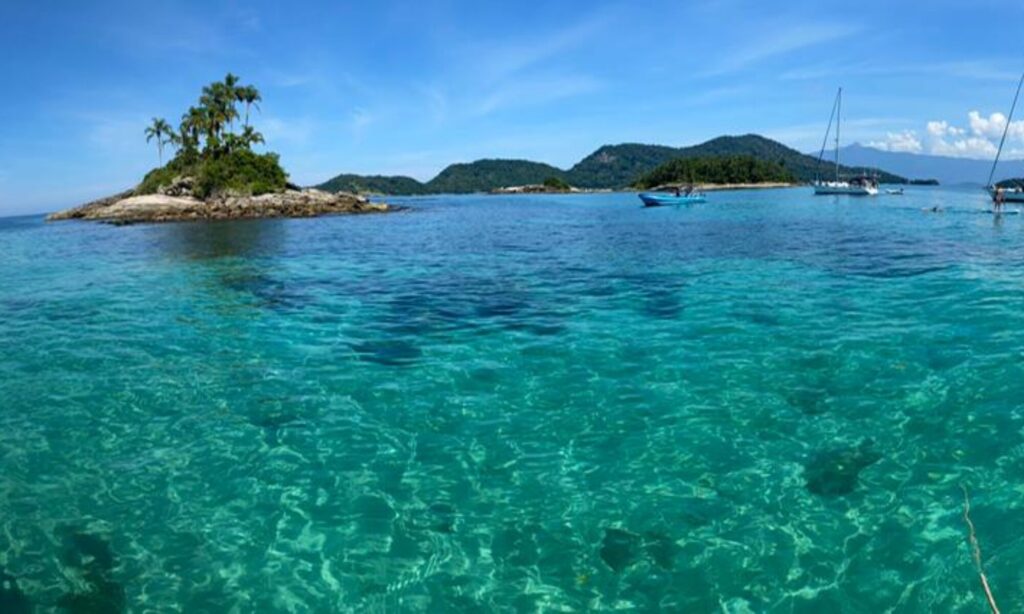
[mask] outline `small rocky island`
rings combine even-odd
[[[383,213],[395,210],[390,205],[369,202],[366,197],[345,193],[330,193],[314,189],[301,189],[291,184],[275,153],[256,154],[251,147],[264,143],[263,137],[249,123],[251,109],[259,109],[260,95],[255,86],[240,86],[237,77],[229,73],[223,81],[205,86],[198,102],[183,115],[179,128],[175,131],[165,120],[156,118],[145,131],[147,142],[155,140],[161,165],[147,174],[140,184],[133,189],[48,216],[49,221],[76,219],[99,221],[117,224],[201,220],[223,220],[280,217],[308,217],[337,214]],[[162,162],[163,150],[168,146],[175,149],[175,156],[165,166]]]

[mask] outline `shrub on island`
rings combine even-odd
[[[176,154],[172,160],[148,173],[136,190],[137,194],[151,194],[168,191],[177,195],[184,194],[204,199],[220,195],[258,195],[286,190],[288,175],[280,166],[277,154],[271,153],[258,154],[251,150],[254,145],[264,143],[263,136],[249,124],[250,112],[262,99],[254,85],[241,86],[237,77],[229,73],[224,80],[204,87],[198,103],[183,114],[178,130],[174,131],[165,120],[156,117],[145,132],[148,141],[155,139],[161,161],[164,146],[176,147]],[[239,133],[235,131],[235,122],[244,117]],[[238,108],[242,104],[244,113]]]

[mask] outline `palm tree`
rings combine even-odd
[[[254,86],[248,85],[237,90],[236,95],[237,100],[245,104],[245,127],[249,127],[249,122],[250,106],[260,110],[258,103],[262,100],[260,93]]]
[[[158,150],[158,158],[162,167],[162,150],[164,145],[170,142],[169,138],[173,134],[173,130],[169,124],[162,118],[153,118],[150,126],[145,129],[146,141],[149,142],[154,138],[156,138]]]
[[[244,88],[238,87],[239,77],[229,72],[224,78],[223,85],[222,94],[224,98],[223,102],[226,106],[230,106],[230,109],[228,122],[233,132],[233,118],[238,116],[234,106],[239,97],[239,92]]]
[[[183,115],[180,127],[181,135],[181,140],[185,148],[194,150],[198,152],[201,136],[205,131],[205,116],[202,110],[193,106]]]
[[[242,134],[240,138],[241,142],[246,149],[251,149],[252,145],[265,143],[264,139],[261,133],[257,132],[250,126],[245,126]]]

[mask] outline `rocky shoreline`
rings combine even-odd
[[[346,193],[330,193],[314,189],[291,189],[257,196],[223,195],[203,200],[184,193],[139,195],[131,190],[49,215],[46,221],[75,220],[97,221],[114,224],[124,224],[193,221],[206,221],[284,217],[303,218],[327,215],[381,213],[396,211],[394,207],[381,203],[372,203],[364,197]]]

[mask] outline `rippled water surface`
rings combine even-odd
[[[1024,611],[1024,216],[993,219],[979,191],[934,189],[866,200],[815,198],[805,190],[711,194],[706,206],[643,211],[634,195],[433,198],[410,201],[410,212],[386,216],[122,227],[0,219],[0,611],[151,612],[541,612],[596,610],[772,612],[985,611],[961,513],[966,485],[989,579],[1004,611]]]

